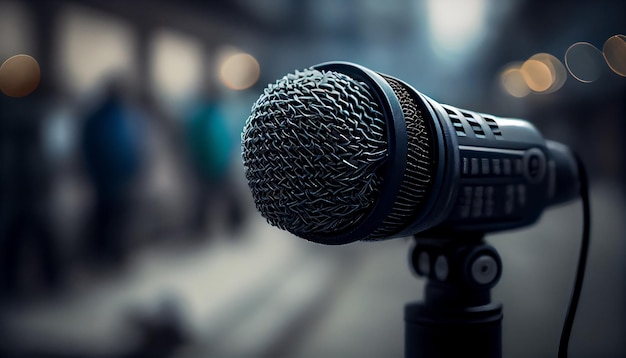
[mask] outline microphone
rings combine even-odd
[[[520,227],[534,223],[546,207],[577,198],[580,185],[575,157],[566,146],[543,138],[540,132],[527,121],[478,113],[439,103],[422,94],[403,81],[349,62],[328,62],[289,74],[269,85],[253,106],[242,133],[242,156],[247,180],[257,208],[270,224],[310,241],[325,244],[344,244],[360,240],[380,240],[416,235],[433,237],[492,232]]]

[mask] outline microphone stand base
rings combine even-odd
[[[473,357],[496,358],[501,357],[501,337],[502,305],[493,303],[475,307],[432,307],[421,302],[407,304],[404,311],[405,325],[405,357],[433,358],[438,357]]]

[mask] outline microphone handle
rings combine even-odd
[[[423,234],[458,232],[490,232],[510,229],[529,225],[537,221],[546,207],[577,198],[579,185],[577,164],[571,151],[560,143],[545,140],[539,131],[529,122],[518,119],[503,118],[461,109],[448,105],[440,104],[421,94],[423,100],[437,117],[437,123],[449,134],[439,139],[450,142],[440,146],[450,153],[439,153],[439,160],[448,161],[449,174],[453,179],[448,181],[449,185],[440,190],[449,190],[450,194],[443,221]],[[418,221],[397,236],[408,236],[420,231]]]

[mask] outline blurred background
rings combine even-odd
[[[586,162],[592,181],[592,240],[586,279],[571,342],[571,357],[626,357],[626,241],[624,236],[626,144],[626,2],[620,0],[568,1],[512,0],[233,0],[225,1],[0,0],[0,62],[7,61],[0,70],[0,255],[0,357],[400,357],[403,353],[403,305],[421,299],[423,282],[412,276],[407,261],[411,239],[323,248],[268,226],[255,209],[245,181],[240,154],[240,133],[252,105],[267,84],[289,72],[329,60],[352,61],[402,79],[439,102],[500,116],[525,118],[537,126],[546,137],[570,145]],[[503,256],[504,274],[492,297],[504,305],[503,343],[505,357],[555,357],[574,276],[580,242],[582,210],[579,201],[546,211],[538,225],[487,237]],[[9,62],[32,75],[26,85],[13,83]]]

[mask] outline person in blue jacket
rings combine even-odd
[[[128,228],[133,184],[140,171],[143,157],[143,119],[138,110],[131,106],[118,88],[113,87],[98,108],[86,117],[82,130],[82,141],[81,146],[87,172],[92,182],[95,195],[95,204],[92,223],[92,233],[88,236],[87,249],[95,259],[107,262],[118,262],[124,259],[128,242]]]

